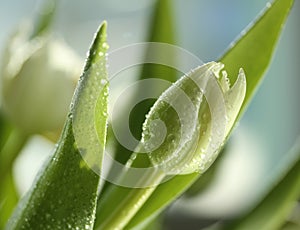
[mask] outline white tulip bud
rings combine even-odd
[[[80,75],[82,64],[79,57],[63,42],[59,40],[53,40],[48,37],[36,37],[28,41],[29,31],[23,28],[13,35],[9,41],[4,54],[1,71],[2,91],[2,106],[9,119],[18,127],[28,134],[41,133],[55,131],[61,128],[63,124],[68,111],[70,102],[78,79]]]
[[[225,70],[221,72],[224,67],[222,63],[211,62],[195,69],[180,79],[162,94],[154,104],[146,118],[143,128],[141,146],[143,151],[149,154],[150,160],[153,166],[159,168],[166,174],[187,174],[195,172],[203,173],[213,162],[217,156],[235,122],[244,99],[246,90],[246,80],[244,72],[241,68],[237,79],[234,85],[231,88]]]

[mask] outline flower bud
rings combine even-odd
[[[151,109],[147,116],[143,126],[142,145],[143,152],[147,152],[154,167],[158,167],[166,174],[187,174],[195,172],[204,172],[212,163],[217,156],[229,133],[233,125],[238,114],[245,96],[246,88],[246,81],[244,72],[241,68],[238,77],[234,85],[231,88],[226,71],[221,71],[225,66],[221,63],[211,62],[197,68],[181,78],[161,95]]]
[[[41,133],[55,131],[61,128],[64,122],[68,109],[81,69],[81,62],[79,57],[64,43],[58,40],[52,40],[48,37],[38,37],[28,40],[30,31],[24,27],[16,32],[10,39],[5,51],[1,70],[2,100],[2,106],[9,119],[18,127],[28,134]]]

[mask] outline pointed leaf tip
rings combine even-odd
[[[107,25],[107,21],[104,20],[100,25],[97,32],[96,31],[97,36],[104,37],[105,37],[106,40]]]
[[[84,71],[78,83],[71,105],[71,111],[67,119],[63,133],[53,156],[44,167],[32,188],[20,203],[7,225],[6,229],[62,229],[68,228],[77,229],[93,229],[93,225],[95,217],[96,202],[98,194],[99,178],[106,137],[107,111],[108,86],[107,82],[106,59],[106,51],[108,48],[106,41],[106,23],[104,22],[98,29],[91,47]]]
[[[89,51],[88,54],[87,61],[85,66],[84,71],[85,72],[90,69],[92,63],[98,63],[102,62],[100,60],[105,57],[105,53],[106,53],[108,48],[109,48],[108,44],[106,43],[107,35],[106,30],[107,32],[107,22],[105,21],[103,21],[98,28],[97,32],[95,33],[94,38]]]
[[[106,40],[106,22],[103,22],[99,27],[95,35],[94,40],[90,49],[84,71],[77,87],[75,95],[73,99],[73,106],[72,110],[73,120],[73,131],[77,147],[83,151],[79,152],[82,154],[85,161],[89,167],[99,174],[101,167],[101,163],[105,145],[106,135],[107,114],[108,82],[106,63],[106,55],[108,47]]]

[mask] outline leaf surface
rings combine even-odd
[[[98,146],[99,144],[103,147],[97,153],[102,154],[104,150],[104,145],[106,136],[107,108],[107,87],[103,85],[100,95],[94,99],[87,96],[98,90],[93,89],[93,85],[100,85],[103,80],[107,81],[107,74],[105,69],[106,61],[105,54],[107,49],[106,40],[106,23],[102,23],[96,35],[90,51],[82,77],[78,84],[71,108],[71,111],[66,121],[64,129],[53,155],[46,163],[39,174],[31,189],[19,204],[13,215],[7,225],[5,229],[93,229],[95,215],[99,177],[89,166],[89,162],[83,159],[85,149],[78,149],[78,138],[85,138],[89,145],[89,139],[84,130],[85,126],[93,126],[93,133],[97,133],[98,140],[92,139],[97,143],[91,143]],[[77,120],[72,116],[79,118],[86,115],[93,119],[88,122],[81,122]],[[84,103],[95,106],[91,110],[85,111]],[[82,128],[83,132],[79,132],[73,127]],[[97,156],[97,160],[101,160],[102,156]],[[101,161],[95,163],[101,166]],[[98,66],[104,66],[101,70]],[[100,51],[103,55],[99,55]]]
[[[277,0],[260,15],[243,34],[225,54],[220,58],[220,62],[225,63],[225,68],[228,73],[231,82],[235,82],[238,71],[241,66],[245,71],[247,82],[246,96],[242,106],[241,111],[243,111],[249,103],[253,95],[257,89],[271,60],[273,53],[287,17],[292,6],[293,0]],[[146,221],[150,221],[191,186],[196,181],[200,175],[194,172],[193,174],[177,176],[166,182],[158,186],[151,196],[125,228],[132,229],[135,227],[144,225]]]

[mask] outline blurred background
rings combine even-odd
[[[172,224],[180,229],[188,223],[199,227],[199,220],[213,220],[221,218],[230,218],[246,210],[265,191],[280,168],[279,164],[288,157],[288,153],[300,132],[300,108],[299,104],[300,94],[299,88],[300,84],[299,74],[300,70],[300,49],[298,43],[300,36],[299,24],[300,18],[300,2],[296,1],[288,19],[271,64],[263,82],[231,138],[227,153],[222,159],[214,180],[205,190],[201,190],[201,195],[183,201],[179,201],[169,209],[166,221],[166,229],[175,229]],[[102,19],[108,21],[108,41],[111,51],[120,47],[134,43],[147,41],[150,20],[154,4],[154,0],[133,0],[123,1],[119,0],[101,1],[62,0],[58,2],[58,7],[53,27],[54,34],[64,40],[81,58],[83,66],[87,51],[97,28]],[[173,10],[176,28],[176,45],[188,50],[205,62],[216,60],[245,27],[252,21],[265,6],[268,1],[263,0],[241,1],[236,0],[222,1],[212,0],[208,1],[200,0],[191,0],[187,1],[173,0]],[[20,194],[24,194],[30,186],[37,171],[44,159],[50,155],[54,144],[39,136],[35,136],[28,144],[16,161],[14,168],[14,174]],[[38,0],[2,0],[0,10],[0,49],[2,53],[9,36],[22,21],[35,18],[40,7],[45,2]]]

